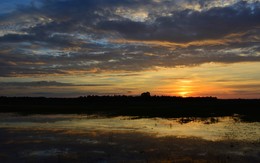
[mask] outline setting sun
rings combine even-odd
[[[183,85],[179,87],[178,92],[179,95],[185,97],[192,93],[191,88],[193,87],[191,86]]]
[[[181,92],[178,93],[178,94],[183,97],[187,97],[190,92],[185,91],[187,92],[183,91]]]
[[[178,93],[179,95],[184,97],[189,96],[192,92],[192,84],[193,84],[191,80],[181,80],[179,83],[178,89]]]

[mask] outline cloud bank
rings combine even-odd
[[[241,1],[237,0],[226,1],[176,0],[171,1],[165,0],[79,0],[39,0],[11,6],[5,6],[3,1],[2,8],[6,7],[5,12],[0,12],[0,77],[6,77],[31,76],[35,75],[80,74],[98,73],[104,71],[140,71],[164,67],[192,66],[210,62],[232,63],[239,62],[251,62],[260,61],[260,2],[256,0]]]

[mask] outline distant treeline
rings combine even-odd
[[[102,114],[110,116],[122,115],[126,115],[148,117],[202,117],[225,116],[231,116],[235,114],[239,115],[245,118],[248,118],[255,121],[260,121],[260,99],[218,99],[215,97],[189,97],[185,98],[181,97],[165,96],[156,96],[145,95],[141,96],[83,96],[76,98],[56,98],[34,97],[0,97],[0,112],[17,112],[23,114],[59,114],[74,113],[79,114],[83,113],[88,114]]]

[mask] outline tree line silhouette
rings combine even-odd
[[[0,97],[0,112],[16,112],[22,114],[57,114],[55,113],[64,114],[68,113],[87,114],[101,114],[109,116],[125,115],[130,116],[155,117],[211,117],[239,115],[245,119],[253,121],[260,121],[260,99],[219,99],[215,97],[188,97],[164,96],[151,96],[149,92],[145,92],[138,96],[128,96],[122,95],[118,96],[97,96],[93,95],[89,96],[81,96],[77,98],[57,98],[35,97]]]

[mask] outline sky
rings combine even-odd
[[[260,98],[260,0],[0,0],[0,96],[34,96],[57,97],[74,97],[92,95],[139,95],[143,92],[149,91],[152,95],[187,96],[212,96],[220,98]]]

